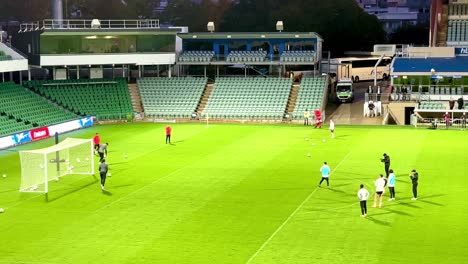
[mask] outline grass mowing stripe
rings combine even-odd
[[[142,187],[123,196],[110,203],[95,210],[95,212],[99,211],[108,207],[109,207],[114,204],[141,191],[154,184],[163,179],[179,172],[183,170],[189,166],[194,164],[195,163],[199,161],[197,159],[195,162],[189,163],[182,167],[181,167],[176,170],[172,171],[172,172],[161,177],[146,185],[142,186]]]
[[[260,247],[248,260],[246,264],[252,263],[251,262],[265,247],[276,235],[276,234],[280,232],[283,228],[296,214],[309,200],[318,189],[318,187],[316,187],[305,199],[288,217],[272,234]],[[342,163],[342,162],[346,160],[351,153],[351,151],[349,151],[347,155],[343,158],[331,172],[330,174],[336,170]]]
[[[32,200],[41,196],[45,196],[47,194],[43,193],[39,193],[36,195],[31,196],[33,197],[27,198],[25,199],[17,202],[10,206],[6,207],[4,208],[6,209],[4,210],[13,208],[25,202]],[[84,177],[72,182],[75,183],[82,181],[84,179],[88,179],[88,177]],[[97,178],[93,175],[95,178],[97,183]]]

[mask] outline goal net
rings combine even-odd
[[[94,152],[92,140],[88,139],[67,138],[54,146],[46,148],[26,151],[20,151],[21,171],[21,181],[20,192],[35,192],[48,193],[48,183],[52,180],[58,180],[60,177],[71,174],[83,174],[90,175],[94,174]]]

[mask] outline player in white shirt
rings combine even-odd
[[[373,207],[375,208],[376,206],[377,200],[380,199],[379,202],[379,208],[383,207],[382,206],[383,195],[385,188],[386,184],[386,180],[384,178],[382,174],[380,174],[380,177],[375,181],[376,191],[374,197]]]
[[[361,212],[361,217],[366,217],[367,215],[367,207],[366,202],[370,195],[368,191],[368,190],[365,189],[363,184],[361,184],[358,192],[357,195],[360,202]]]
[[[334,135],[335,125],[333,120],[330,120],[329,127],[329,129],[331,133],[331,138],[332,138],[336,137]]]

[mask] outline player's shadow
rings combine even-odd
[[[338,193],[347,193],[345,191],[341,190],[331,187],[327,188],[324,189],[326,189],[333,192]]]
[[[434,195],[424,196],[420,196],[421,199],[421,197],[426,198],[432,198],[436,197],[445,196],[445,194],[432,194]]]
[[[425,199],[431,198],[443,196],[445,196],[445,194],[433,194],[435,195],[425,196],[420,196],[418,199],[418,201],[429,204],[439,206],[445,206],[444,204],[430,201],[429,201]]]
[[[407,183],[407,184],[411,183],[411,180],[403,180],[400,178],[402,177],[398,178],[398,183]]]
[[[116,162],[108,163],[109,165],[113,165],[126,164],[129,162],[125,161],[123,162]]]
[[[345,135],[341,135],[335,136],[335,139],[345,139],[350,136],[346,134]]]
[[[352,171],[340,171],[341,176],[342,175],[346,175],[346,176],[350,175],[363,176],[360,178],[353,177],[352,179],[357,180],[369,180],[369,177],[366,176],[361,173],[357,173]],[[349,180],[349,178],[345,178],[344,180]],[[335,181],[341,180],[339,179],[335,179]]]
[[[112,185],[112,189],[121,188],[135,185],[133,184],[123,184],[121,185]]]
[[[417,201],[421,201],[420,202],[429,204],[437,206],[441,206],[442,207],[446,205],[443,204],[434,202],[425,200],[424,199],[420,199]]]
[[[421,207],[414,204],[413,205],[414,201],[412,202],[404,202],[400,201],[399,204],[405,206],[413,208],[420,209]]]
[[[381,226],[391,227],[391,223],[387,221],[380,220],[374,217],[374,216],[379,215],[389,214],[389,212],[384,212],[386,213],[382,213],[372,214],[372,216],[368,216],[365,218],[372,222],[376,224],[383,225]]]
[[[301,191],[310,190],[310,188],[296,188],[290,187],[292,188],[272,188],[260,189],[258,190],[267,191],[284,191],[288,190],[295,191]]]
[[[46,195],[46,201],[49,202],[53,202],[57,200],[72,194],[80,191],[86,188],[95,184],[99,181],[95,176],[94,178],[95,180],[79,187],[75,188],[68,188],[63,190],[63,191],[70,190],[72,191],[64,192],[64,193],[57,196],[51,198],[49,195]]]
[[[332,188],[335,188],[345,186],[351,185],[351,183],[348,183],[344,184],[340,184],[332,185]]]
[[[112,193],[110,191],[106,190],[102,190],[102,194],[109,196],[112,196]]]
[[[177,140],[179,141],[175,141],[169,144],[174,145],[176,143],[181,143],[185,141],[186,140]]]
[[[400,215],[408,216],[413,217],[413,215],[402,211],[390,209],[386,207],[384,210],[385,210],[392,213]]]

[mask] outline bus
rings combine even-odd
[[[342,79],[350,79],[354,82],[374,80],[374,69],[381,57],[367,57],[363,58],[355,57],[349,57],[345,58],[335,58],[330,60],[328,66],[328,60],[322,64],[322,72],[325,72],[336,78],[336,82]],[[392,57],[383,56],[380,62],[377,67],[377,79],[385,79],[389,78],[390,74],[390,65],[392,61]]]

